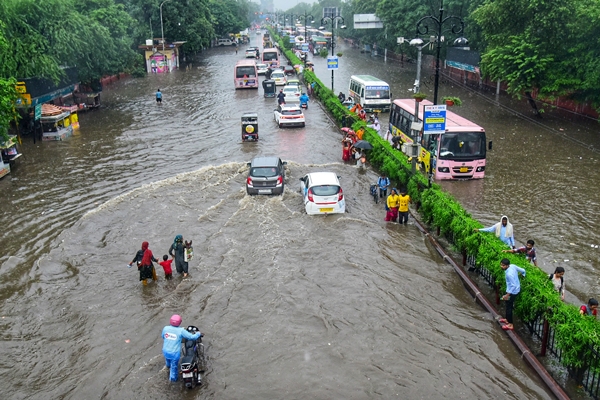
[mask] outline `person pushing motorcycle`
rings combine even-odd
[[[170,319],[170,325],[165,326],[162,331],[163,345],[163,354],[165,358],[166,367],[170,369],[170,381],[176,382],[178,379],[179,360],[181,356],[181,344],[182,338],[190,340],[196,340],[203,335],[199,332],[193,334],[189,332],[184,328],[180,327],[182,320],[181,316],[175,314]]]

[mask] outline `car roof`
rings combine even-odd
[[[271,156],[259,156],[254,158],[253,158],[251,162],[251,167],[262,167],[269,166],[267,167],[273,166],[277,166],[279,163],[280,158],[279,157]]]
[[[340,185],[339,180],[336,174],[332,172],[316,172],[307,174],[310,178],[311,186],[326,185]]]
[[[299,87],[295,85],[285,85],[283,88],[284,91],[296,91],[296,93],[299,89]]]
[[[278,70],[274,70],[276,71],[273,71],[271,76],[273,76],[275,74],[283,74],[283,71]]]

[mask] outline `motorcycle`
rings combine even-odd
[[[184,339],[182,346],[182,355],[181,359],[180,370],[184,384],[189,389],[202,384],[202,379],[201,374],[206,370],[204,350],[204,346],[202,343],[203,334],[196,340],[190,340]],[[192,334],[199,332],[198,328],[194,326],[189,326],[185,329]]]
[[[301,108],[306,109],[308,108],[308,102],[301,102],[300,105]]]

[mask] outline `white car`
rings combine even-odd
[[[325,214],[345,213],[345,200],[342,189],[339,182],[338,176],[332,172],[317,172],[315,173],[309,173],[300,179],[301,183],[301,191],[306,212],[308,215]]]
[[[283,88],[283,92],[285,95],[285,103],[298,103],[300,102],[299,98],[301,94],[300,90],[299,90],[298,86],[292,85],[285,85]]]
[[[280,70],[276,70],[272,72],[271,77],[270,79],[275,81],[275,85],[278,86],[285,85],[287,81],[286,77],[283,71]]]
[[[298,126],[305,127],[305,118],[302,109],[297,105],[292,105],[280,104],[274,111],[274,119],[277,124],[281,128],[288,126]]]
[[[266,64],[258,63],[256,64],[257,70],[258,75],[265,75],[267,71],[268,67]]]

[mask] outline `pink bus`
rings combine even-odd
[[[256,64],[254,60],[247,59],[243,59],[238,61],[235,66],[234,71],[234,79],[235,89],[258,89],[258,76]]]
[[[273,68],[278,67],[280,65],[278,49],[274,48],[266,48],[263,50],[262,57],[262,63],[266,64]]]
[[[433,173],[434,177],[441,180],[460,179],[481,179],[485,176],[486,156],[486,136],[484,128],[467,119],[447,110],[446,115],[446,125],[445,132],[441,134],[426,134],[421,137],[421,133],[410,129],[413,121],[423,122],[424,106],[434,104],[426,100],[419,103],[419,119],[415,120],[415,99],[410,99],[397,99],[393,101],[389,121],[389,129],[393,136],[399,136],[401,143],[408,143],[419,142],[422,147],[418,160],[420,169],[426,173]]]

